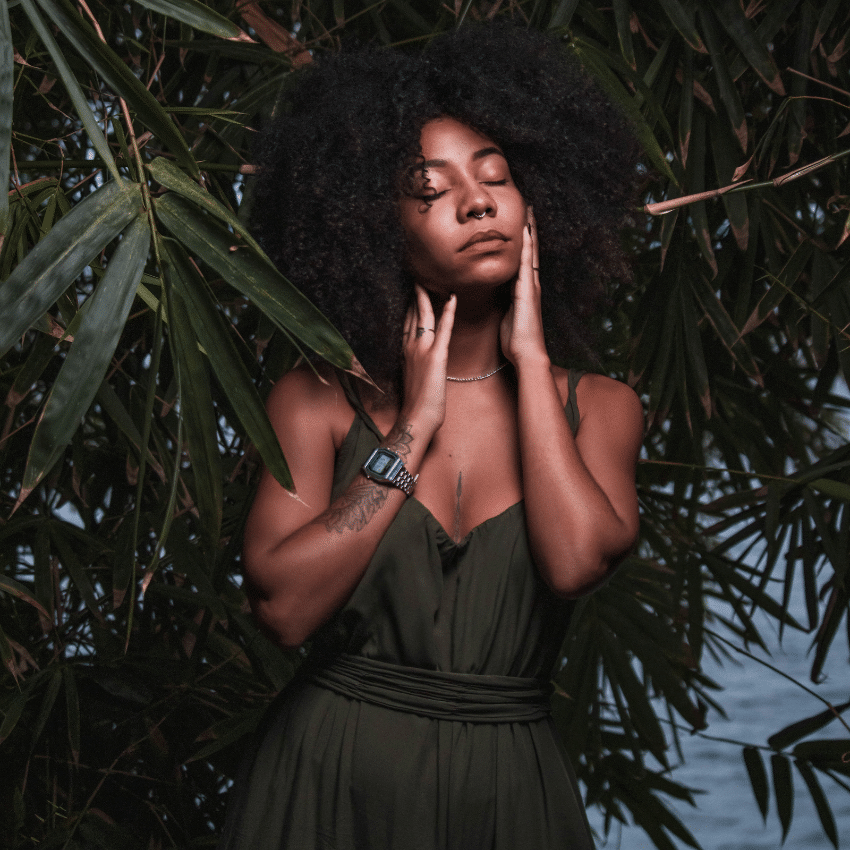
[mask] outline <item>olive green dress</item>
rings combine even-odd
[[[386,533],[349,602],[315,635],[310,656],[295,679],[270,707],[234,790],[221,850],[590,850],[593,846],[574,776],[548,712],[548,682],[569,622],[573,603],[556,598],[541,580],[531,558],[521,501],[477,526],[458,544],[415,497],[408,498]],[[357,414],[336,458],[333,498],[346,489],[382,436],[347,385]],[[581,373],[571,373],[567,416],[574,431],[579,423],[573,388]]]

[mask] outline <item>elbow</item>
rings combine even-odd
[[[315,628],[307,625],[302,618],[297,616],[295,611],[291,610],[294,606],[286,606],[277,599],[265,598],[258,595],[253,595],[250,600],[253,615],[261,631],[277,644],[287,649],[297,649],[310,637]]]
[[[622,561],[626,558],[633,546],[633,541],[629,546],[614,554],[601,553],[595,549],[582,553],[572,549],[567,552],[562,552],[555,558],[549,559],[543,558],[539,562],[544,579],[554,594],[562,599],[575,599],[593,592],[608,580]]]
[[[605,560],[601,560],[594,562],[577,564],[574,560],[567,569],[562,565],[556,570],[545,570],[544,574],[547,584],[555,595],[563,599],[575,599],[590,593],[603,584],[613,571],[615,565]]]

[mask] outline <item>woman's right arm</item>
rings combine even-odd
[[[331,492],[335,459],[334,422],[340,422],[342,393],[337,383],[325,384],[310,370],[298,369],[284,376],[274,387],[267,403],[268,413],[285,455],[297,490],[297,498],[283,488],[265,469],[245,528],[244,559],[255,617],[286,646],[298,646],[345,603],[358,583],[383,536],[407,496],[395,487],[374,483],[359,473],[345,492],[331,504]],[[423,291],[407,318],[405,352],[405,404],[383,444],[397,453],[413,476],[444,416],[446,361],[455,300],[448,301],[435,334],[416,335],[416,326],[435,327],[430,302]]]

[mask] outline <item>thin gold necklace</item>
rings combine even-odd
[[[508,361],[505,361],[490,372],[478,376],[470,377],[460,377],[446,376],[446,380],[456,382],[470,382],[482,380],[490,377],[502,369],[507,365]]]

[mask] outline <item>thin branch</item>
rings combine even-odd
[[[735,192],[748,191],[769,187],[778,187],[790,182],[815,171],[850,154],[850,147],[847,150],[828,156],[773,179],[756,183],[748,180],[730,184],[724,187],[660,202],[647,204],[642,208],[643,212],[652,215],[662,215],[687,205],[705,200],[716,198],[728,192]]]

